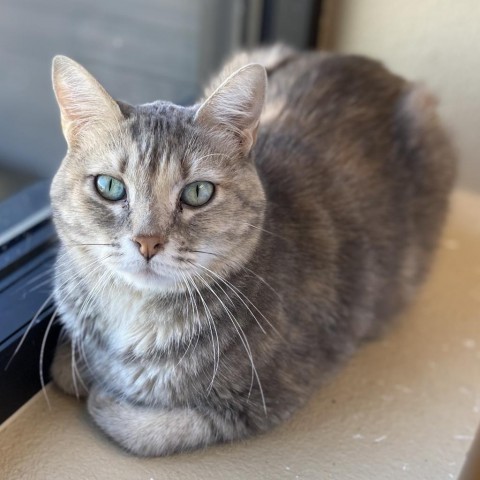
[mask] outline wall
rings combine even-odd
[[[393,70],[411,79],[424,81],[440,99],[440,112],[452,132],[460,158],[459,186],[480,192],[480,0],[332,0],[326,8],[328,29],[324,29],[323,45],[338,51],[365,54],[382,60]]]

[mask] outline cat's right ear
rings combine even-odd
[[[83,67],[66,56],[57,56],[53,59],[52,70],[52,79],[55,95],[60,109],[63,132],[70,149],[79,146],[87,146],[99,140],[99,137],[108,135],[119,123],[123,117],[118,105],[92,75]]]

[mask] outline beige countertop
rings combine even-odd
[[[126,454],[105,438],[88,419],[83,403],[63,395],[50,386],[46,390],[50,403],[50,408],[41,392],[0,427],[0,479],[5,480],[34,479],[63,480],[76,479],[155,480],[184,478],[227,479],[431,479],[435,480],[457,478],[480,420],[480,196],[458,191],[453,198],[452,210],[432,274],[416,301],[383,339],[367,344],[327,387],[319,391],[291,421],[267,435],[236,444],[215,446],[202,451],[165,458],[139,459]]]

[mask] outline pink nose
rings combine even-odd
[[[148,260],[152,258],[156,254],[163,248],[166,242],[164,237],[160,236],[137,236],[132,239],[138,245],[140,253]]]

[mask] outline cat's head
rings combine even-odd
[[[255,64],[247,65],[230,76],[203,103],[187,108],[160,101],[135,107],[115,101],[85,69],[67,57],[55,57],[53,64],[53,85],[61,113],[62,127],[68,146],[68,152],[53,181],[51,195],[55,224],[66,253],[86,273],[95,270],[110,279],[120,279],[135,288],[162,291],[184,290],[186,279],[197,279],[196,284],[216,281],[230,271],[240,269],[250,257],[257,244],[265,210],[265,196],[251,156],[265,95],[266,75],[263,67]]]

